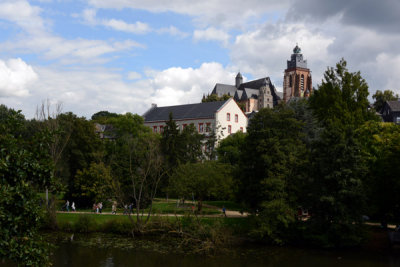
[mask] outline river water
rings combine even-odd
[[[135,240],[108,235],[98,235],[69,235],[58,241],[58,246],[52,257],[54,266],[85,267],[99,266],[103,267],[120,266],[160,266],[167,267],[186,266],[219,267],[228,266],[232,267],[241,266],[321,266],[327,267],[334,266],[400,266],[400,248],[371,250],[361,249],[333,250],[324,250],[320,249],[262,246],[251,245],[239,247],[235,246],[213,256],[195,255],[188,253],[180,253],[180,248],[173,248],[174,244],[153,240]]]
[[[65,234],[57,237],[51,236],[52,241],[56,246],[51,257],[54,266],[79,267],[144,266],[148,267],[157,266],[170,267],[184,266],[203,267],[270,266],[305,266],[309,267],[316,266],[330,267],[343,266],[364,266],[368,267],[385,266],[400,266],[400,248],[382,249],[368,249],[324,250],[320,249],[260,246],[260,245],[235,246],[213,256],[208,256],[186,253],[182,253],[180,247],[173,247],[176,243],[170,243],[163,241],[134,239],[111,235],[102,234],[80,235]]]

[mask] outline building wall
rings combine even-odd
[[[188,125],[193,124],[199,132],[200,123],[203,124],[203,132],[199,133],[207,134],[211,133],[214,129],[218,134],[218,139],[223,139],[230,135],[239,131],[247,132],[246,131],[248,120],[246,116],[233,99],[233,97],[225,103],[225,104],[214,116],[214,118],[195,119],[187,120],[174,120],[182,132],[184,125]],[[157,122],[146,122],[143,124],[149,127],[154,131],[160,134],[162,126],[163,129],[166,125],[166,121],[159,121]],[[206,129],[208,123],[211,125],[209,133]],[[227,114],[230,113],[230,119],[228,122]],[[236,116],[237,116],[238,121],[235,120]],[[231,133],[229,133],[229,125],[230,129]]]
[[[178,126],[180,131],[182,131],[184,126],[184,125],[188,125],[193,124],[199,132],[200,123],[201,124],[203,124],[203,132],[200,133],[207,133],[206,128],[207,124],[210,124],[210,131],[211,133],[214,128],[215,130],[215,119],[213,118],[207,118],[203,119],[199,119],[179,120],[175,120],[175,121]],[[166,121],[161,121],[157,122],[146,122],[143,124],[149,127],[155,132],[160,133],[161,131],[161,127],[165,127],[166,125]],[[156,127],[156,131],[154,131],[154,127]]]
[[[308,97],[303,94],[303,93],[307,91],[308,88],[311,94],[312,90],[312,80],[309,69],[301,69],[297,68],[295,69],[285,70],[283,85],[284,101],[287,102],[290,98],[295,97]],[[302,94],[301,87],[301,75],[305,76],[304,77],[303,84],[304,89]],[[291,85],[290,83],[290,78],[292,81]]]
[[[246,132],[248,121],[247,117],[239,107],[233,99],[229,100],[231,101],[226,102],[224,106],[216,113],[217,128],[218,134],[218,139],[223,139],[230,135],[239,131]],[[237,114],[238,122],[235,121],[235,117]],[[230,119],[228,122],[228,112],[230,115]],[[231,131],[229,134],[229,127],[230,126]]]

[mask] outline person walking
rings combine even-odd
[[[71,207],[73,212],[77,211],[76,210],[75,204],[73,201]]]
[[[222,208],[222,210],[224,217],[228,217],[226,215],[226,209],[224,205]]]
[[[103,205],[101,201],[98,206],[99,206],[99,213],[103,213],[102,212]]]
[[[116,202],[114,201],[112,205],[112,214],[116,214]]]
[[[67,199],[65,206],[68,213],[69,211],[69,201]]]

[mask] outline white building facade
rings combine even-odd
[[[175,106],[159,107],[154,105],[143,115],[144,119],[144,124],[152,129],[155,133],[162,133],[167,121],[169,120],[169,114],[171,113],[173,119],[181,131],[187,126],[193,124],[199,133],[207,135],[216,132],[218,140],[222,140],[231,134],[238,132],[238,131],[245,132],[248,124],[248,118],[239,107],[232,97],[226,101],[210,102]]]

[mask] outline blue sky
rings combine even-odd
[[[269,76],[277,88],[281,90],[283,73],[293,48],[298,42],[313,74],[314,85],[320,83],[324,71],[344,57],[351,71],[360,71],[370,86],[371,95],[377,90],[390,89],[400,93],[397,78],[400,68],[400,33],[394,25],[400,26],[400,3],[395,0],[374,1],[370,0],[329,1],[311,0],[250,0],[246,1],[236,0],[203,1],[181,0],[158,1],[154,0],[0,0],[0,103],[16,109],[21,109],[28,119],[34,117],[36,106],[47,99],[53,104],[62,103],[64,112],[71,111],[80,116],[90,117],[93,113],[102,110],[120,113],[129,112],[143,114],[153,102],[161,106],[199,102],[202,95],[210,92],[216,83],[233,84],[236,73],[240,70],[247,80]]]

